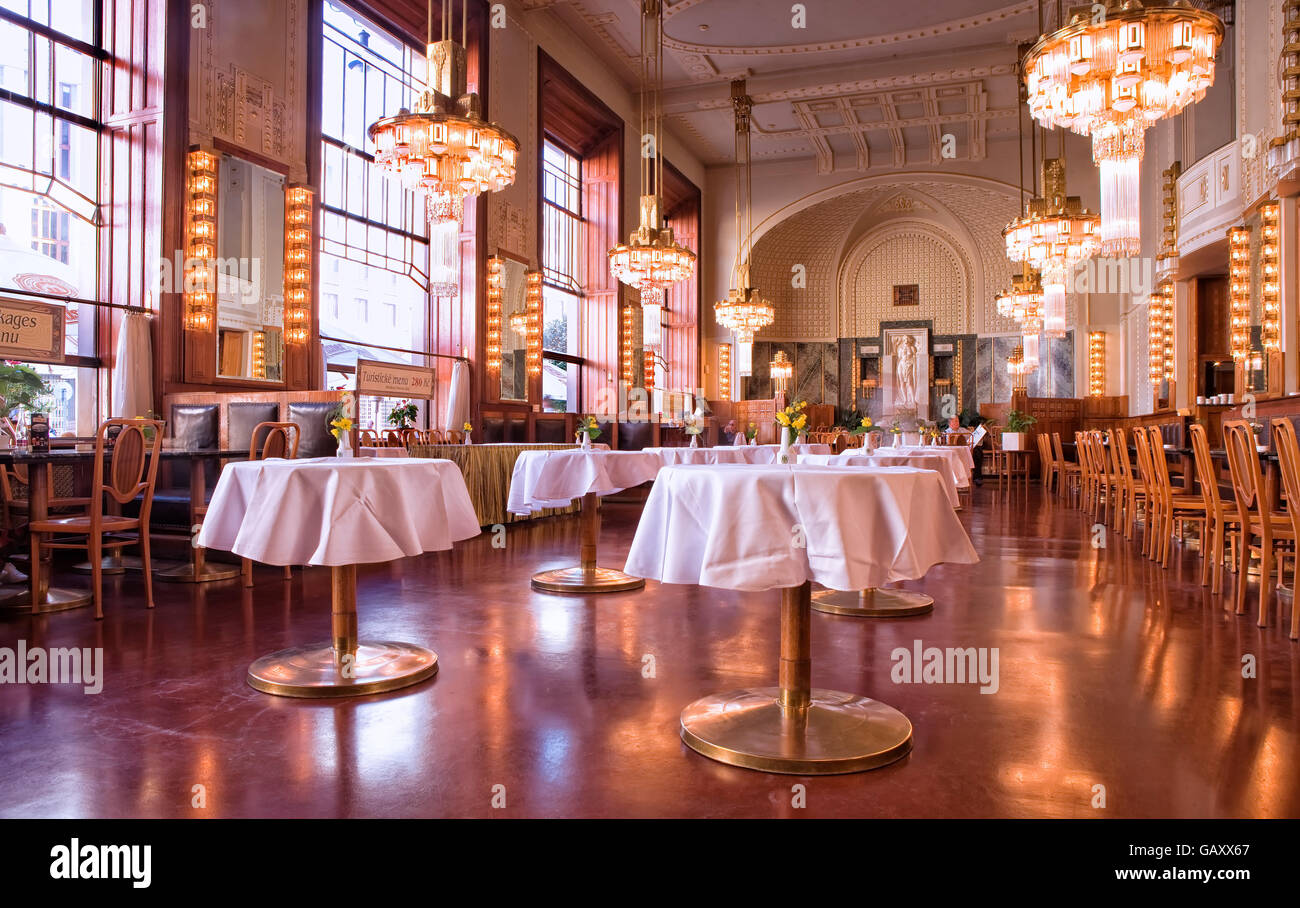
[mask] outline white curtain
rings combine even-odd
[[[129,312],[124,315],[119,331],[112,389],[113,415],[128,418],[146,416],[153,407],[152,358],[150,332],[150,317],[143,313]]]
[[[460,430],[469,417],[470,390],[469,386],[468,363],[458,359],[453,366],[447,410],[443,426],[444,430]]]
[[[327,356],[324,341],[319,342],[320,352],[321,371],[320,376],[320,387],[323,391],[329,389]]]

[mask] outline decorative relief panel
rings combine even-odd
[[[934,332],[941,334],[967,333],[966,317],[970,288],[970,265],[954,242],[931,225],[910,224],[905,226],[888,225],[882,233],[866,238],[846,259],[842,289],[842,335],[856,337],[874,336],[880,333],[879,322],[912,316],[906,313],[901,314],[895,305],[893,289],[895,284],[917,284],[919,294],[919,311],[933,322]]]

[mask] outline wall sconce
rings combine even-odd
[[[651,391],[655,386],[655,366],[656,362],[654,350],[646,349],[643,356],[644,386],[647,391]]]
[[[1164,340],[1164,310],[1161,289],[1156,289],[1148,298],[1149,366],[1149,376],[1153,389],[1153,394],[1158,397],[1157,389],[1165,373],[1163,357],[1165,347]]]
[[[503,260],[497,256],[487,258],[486,283],[486,365],[490,371],[499,371],[502,363],[501,353],[502,349],[502,304],[504,277]]]
[[[1165,380],[1172,381],[1174,377],[1174,336],[1175,332],[1174,317],[1174,293],[1172,285],[1167,282],[1163,282],[1160,287],[1160,296],[1163,308],[1163,344],[1162,357],[1164,376]]]
[[[622,310],[621,361],[622,365],[622,380],[625,386],[629,388],[634,385],[634,371],[633,362],[634,340],[633,336],[634,326],[634,311],[632,305],[623,305]]]
[[[1100,331],[1089,332],[1088,345],[1088,368],[1089,394],[1096,397],[1103,396],[1105,392],[1105,333]]]
[[[865,378],[861,380],[861,386],[864,397],[870,397],[874,395],[878,386],[878,381],[874,378]]]
[[[1260,285],[1262,313],[1261,324],[1261,341],[1265,350],[1271,351],[1280,349],[1279,238],[1279,206],[1277,202],[1270,202],[1261,206]]]
[[[526,310],[528,318],[528,326],[526,356],[526,371],[531,376],[539,376],[542,370],[542,272],[529,270],[526,276]]]
[[[793,375],[793,366],[784,351],[778,351],[770,364],[770,374],[774,384],[775,392],[787,392],[789,382]]]
[[[1007,370],[1012,380],[1014,391],[1024,391],[1027,387],[1027,375],[1030,370],[1025,361],[1023,343],[1014,347],[1007,361]]]
[[[186,225],[186,257],[184,283],[184,306],[183,325],[186,330],[206,332],[212,328],[215,320],[216,300],[215,271],[213,265],[215,250],[217,177],[218,160],[215,155],[195,147],[187,156],[189,201]]]
[[[254,378],[266,378],[266,335],[264,331],[257,331],[252,333],[252,373]]]
[[[310,187],[299,185],[286,186],[285,201],[286,232],[285,237],[285,341],[296,346],[306,344],[310,333],[312,288],[314,193]]]
[[[731,353],[731,345],[723,344],[718,347],[719,395],[722,400],[731,400],[731,374],[732,370]]]
[[[1250,280],[1249,269],[1249,230],[1244,227],[1229,228],[1231,328],[1230,348],[1233,359],[1239,363],[1245,361],[1249,354]]]

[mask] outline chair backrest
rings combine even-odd
[[[1148,452],[1150,460],[1151,477],[1154,481],[1157,492],[1161,497],[1167,499],[1172,493],[1172,486],[1169,475],[1167,459],[1164,449],[1164,434],[1159,426],[1149,426],[1145,428],[1148,439]]]
[[[444,434],[446,444],[460,444],[463,439],[463,434],[461,430],[453,429],[447,429]]]
[[[387,445],[392,446],[405,446],[405,441],[401,430],[388,429],[384,433],[384,438]]]
[[[1107,446],[1104,433],[1099,430],[1091,430],[1089,433],[1094,464],[1094,468],[1103,481],[1107,481],[1114,477],[1114,472]]]
[[[1260,494],[1263,484],[1253,430],[1246,422],[1239,420],[1226,420],[1223,424],[1224,437],[1233,487],[1239,511],[1245,524],[1252,509],[1258,508]]]
[[[1090,440],[1086,432],[1079,431],[1075,433],[1076,450],[1081,474],[1085,482],[1091,482],[1094,474],[1091,450]]]
[[[0,497],[7,504],[12,504],[16,501],[12,484],[16,483],[26,487],[28,483],[28,469],[26,464],[13,464],[9,465],[0,465]]]
[[[261,460],[273,458],[296,459],[301,430],[297,423],[289,422],[262,422],[253,429],[249,457],[253,460]]]
[[[1290,516],[1293,530],[1300,540],[1300,494],[1300,448],[1294,422],[1289,418],[1276,418],[1271,421],[1271,441],[1278,458],[1283,487],[1288,503],[1287,510]]]
[[[376,447],[381,446],[381,441],[377,432],[372,429],[360,429],[358,433],[358,440],[361,447]]]
[[[972,434],[964,432],[951,432],[941,436],[942,443],[951,446],[967,446],[971,443]]]
[[[1190,439],[1197,478],[1201,487],[1202,499],[1209,514],[1217,514],[1221,507],[1221,498],[1219,492],[1217,474],[1210,452],[1205,428],[1198,424],[1192,424],[1189,428]]]
[[[1058,464],[1064,464],[1065,460],[1064,456],[1063,447],[1059,433],[1053,432],[1050,437],[1053,450],[1053,457]]]
[[[101,423],[96,436],[91,505],[90,510],[92,533],[98,532],[104,511],[104,495],[111,495],[118,504],[124,504],[144,494],[140,510],[142,533],[147,531],[155,484],[164,423],[158,420],[114,418]],[[107,479],[105,475],[108,433],[114,426],[121,427],[112,446]],[[153,439],[145,438],[145,429],[153,428]]]
[[[1121,428],[1115,428],[1110,431],[1111,445],[1111,451],[1119,478],[1127,487],[1131,487],[1135,484],[1132,463],[1127,446],[1128,442],[1126,432]]]
[[[1152,466],[1149,437],[1143,427],[1139,426],[1133,429],[1134,442],[1137,454],[1138,473],[1142,486],[1150,497],[1156,497],[1158,490],[1152,472]]]

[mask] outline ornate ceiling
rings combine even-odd
[[[805,0],[801,19],[790,0],[666,0],[665,26],[666,86],[664,101],[670,128],[707,164],[725,164],[734,158],[729,81],[744,77],[755,101],[753,154],[756,160],[811,159],[820,172],[885,170],[937,162],[942,135],[953,135],[950,159],[979,160],[986,156],[988,140],[1016,134],[1016,44],[1037,35],[1036,0],[926,0],[902,4],[883,0]],[[639,66],[639,0],[521,0],[524,8],[555,16],[608,65],[613,75],[635,90]]]

